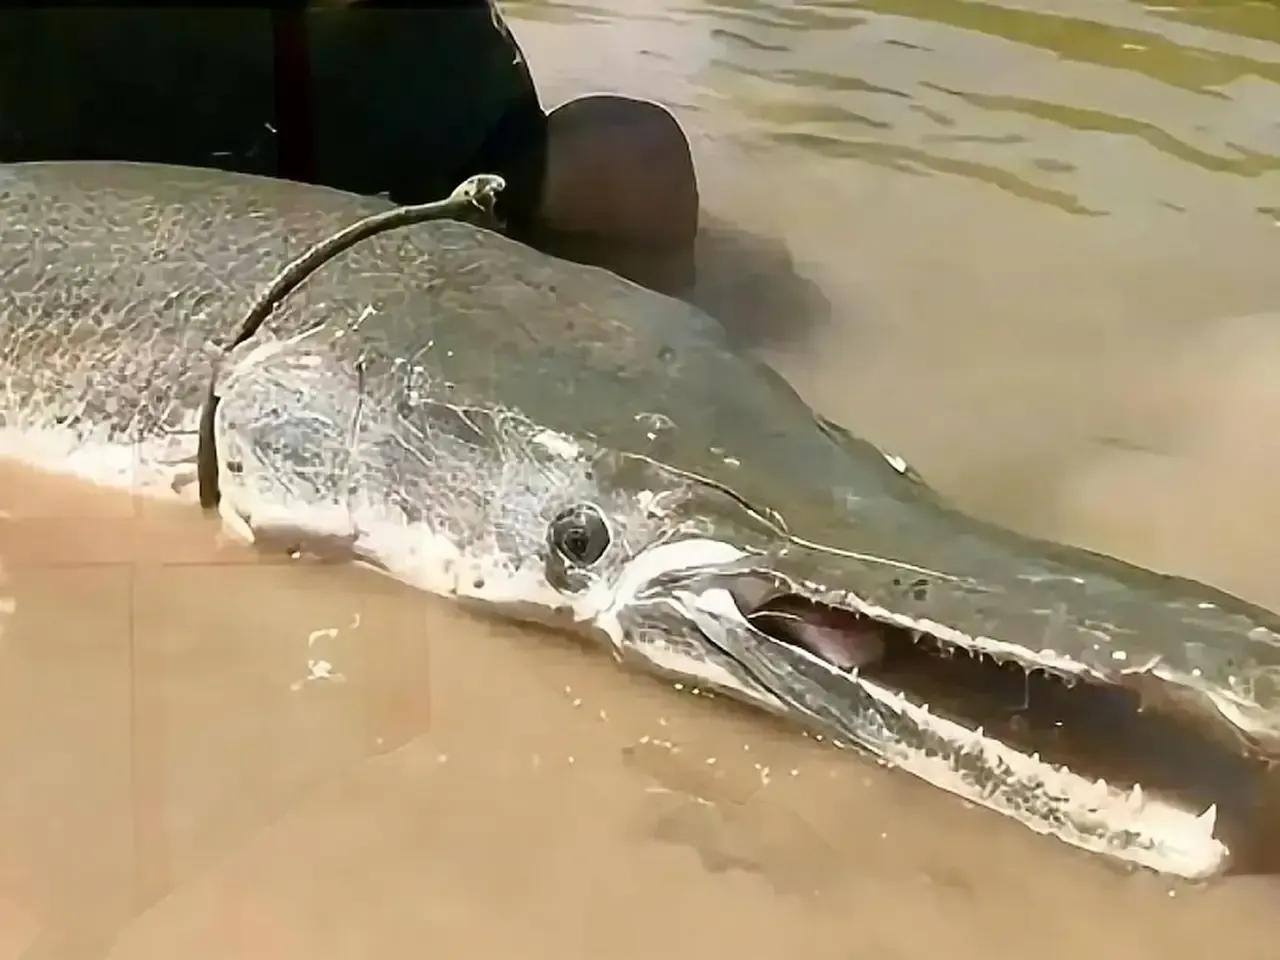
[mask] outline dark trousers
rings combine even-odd
[[[44,160],[126,160],[210,167],[301,180],[412,203],[442,197],[473,172],[498,172],[509,179],[503,212],[516,219],[533,207],[540,181],[546,122],[519,47],[486,0],[380,1],[344,4],[223,4],[184,7],[170,3],[48,3],[0,10],[0,162]]]

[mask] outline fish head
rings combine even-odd
[[[545,267],[499,244],[486,250],[489,276],[466,274],[463,294],[431,286],[428,306],[392,305],[318,322],[295,336],[243,344],[225,364],[215,425],[225,517],[258,542],[341,550],[425,590],[596,637],[621,659],[665,676],[725,693],[811,726],[964,799],[1080,848],[1176,875],[1200,878],[1223,871],[1246,847],[1226,822],[1256,822],[1267,805],[1259,786],[1280,751],[1280,619],[1211,587],[1145,570],[1089,551],[1018,535],[953,509],[903,462],[816,416],[776,374],[733,354],[696,316],[595,271]],[[438,227],[435,250],[464,249],[455,227]],[[646,322],[622,324],[629,310]]]

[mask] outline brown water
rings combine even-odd
[[[1277,956],[1280,882],[1245,878],[1197,887],[1119,870],[727,703],[619,671],[606,657],[559,636],[481,620],[356,570],[302,563],[265,564],[192,514],[7,468],[0,476],[0,772],[0,957],[614,957],[1009,958]],[[1280,8],[1273,3],[909,0],[831,3],[610,0],[593,4],[505,3],[548,104],[584,91],[617,90],[670,104],[692,135],[707,211],[702,299],[741,327],[820,409],[907,457],[954,500],[999,521],[1191,575],[1280,608],[1280,196]]]

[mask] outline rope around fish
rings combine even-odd
[[[285,266],[272,280],[247,311],[235,338],[227,349],[228,353],[255,335],[278,304],[324,263],[363,240],[392,229],[440,219],[451,219],[469,222],[496,221],[495,205],[498,195],[507,185],[501,176],[482,174],[468,178],[444,200],[421,204],[401,206],[362,218],[316,243]],[[220,399],[216,391],[218,369],[215,363],[206,400],[201,410],[198,432],[197,475],[200,504],[205,509],[215,508],[219,502],[218,467],[214,430],[215,413]]]

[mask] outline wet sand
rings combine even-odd
[[[1245,877],[1197,886],[1113,867],[727,702],[624,671],[581,641],[482,618],[360,570],[255,556],[194,510],[159,505],[4,466],[0,479],[0,935],[0,958],[489,956],[919,958],[1203,958],[1212,947],[1244,959],[1275,957],[1278,881]],[[1273,481],[1280,463],[1280,228],[1265,210],[1280,204],[1280,33],[1250,4],[1206,8],[1064,1],[1037,14],[958,0],[874,0],[859,7],[799,4],[505,5],[548,103],[583,90],[620,90],[668,102],[691,132],[708,211],[753,243],[702,246],[708,300],[749,310],[742,283],[771,288],[761,349],[822,411],[906,457],[955,501],[996,520],[1202,579],[1280,608],[1280,502]],[[831,307],[822,322],[787,311],[789,283],[806,292],[815,284]],[[782,244],[790,257],[753,259],[749,250]]]

